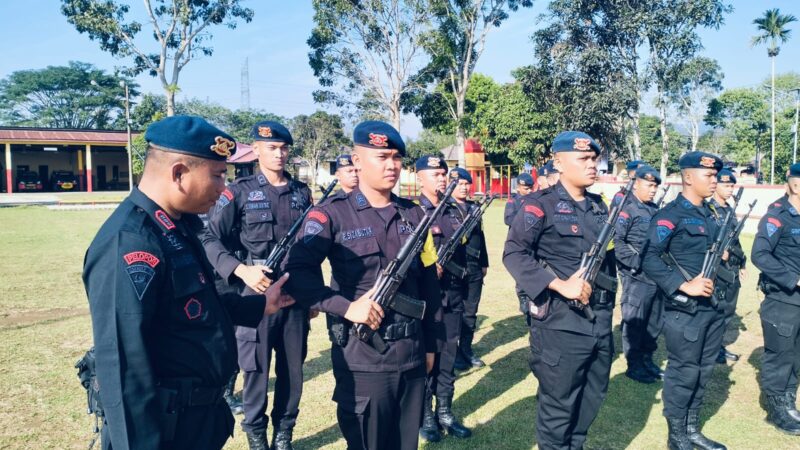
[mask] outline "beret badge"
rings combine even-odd
[[[369,133],[369,144],[378,147],[388,147],[388,139],[387,135],[383,134]]]
[[[221,156],[228,157],[231,155],[231,150],[235,148],[235,143],[231,140],[221,136],[217,136],[215,139],[215,144],[210,146],[210,149],[215,153]]]
[[[261,137],[265,138],[269,138],[273,136],[271,127],[266,126],[259,126],[258,129],[258,135]]]
[[[575,138],[573,148],[578,151],[588,151],[591,149],[590,144],[591,144],[591,140],[586,138]]]

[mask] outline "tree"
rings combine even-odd
[[[399,130],[401,125],[401,96],[418,87],[410,79],[411,75],[423,65],[424,52],[420,49],[419,38],[426,26],[425,0],[313,0],[315,28],[307,42],[312,51],[309,54],[309,63],[320,83],[325,89],[315,91],[313,95],[316,102],[334,104],[340,107],[354,107],[361,112],[382,118],[388,116],[394,127]],[[335,86],[339,88],[338,92],[330,89]]]
[[[406,143],[406,155],[403,159],[403,166],[408,167],[413,166],[417,159],[425,155],[431,155],[443,157],[441,150],[455,143],[454,138],[451,133],[440,133],[430,129],[423,129],[416,139],[409,139]]]
[[[436,86],[441,82],[445,83],[452,97],[444,96],[447,111],[451,116],[455,126],[454,130],[459,151],[459,165],[465,166],[464,145],[466,138],[463,120],[466,112],[466,95],[472,74],[477,63],[485,48],[485,43],[491,29],[500,26],[509,16],[509,11],[516,11],[520,7],[531,7],[533,0],[427,0],[432,28],[424,37],[422,46],[431,58],[430,63],[413,77],[417,82],[429,86]],[[440,95],[443,93],[418,91],[412,95]]]
[[[111,127],[116,117],[124,114],[125,101],[124,90],[119,84],[123,79],[130,87],[132,96],[138,95],[136,84],[132,80],[115,75],[110,75],[88,63],[70,62],[68,66],[49,66],[45,69],[20,71],[14,72],[0,82],[0,120],[7,125],[50,127],[54,128],[91,128],[106,129]]]
[[[662,144],[660,117],[642,114],[640,118],[641,134],[641,143],[642,159],[650,165],[656,167],[660,162],[663,151]],[[685,146],[681,145],[681,135],[672,125],[668,125],[667,130],[669,134],[669,156],[670,156],[667,168],[668,173],[675,173],[679,171],[678,161],[681,155],[685,150]]]
[[[151,123],[166,117],[166,100],[165,96],[146,93],[139,99],[136,105],[132,108],[131,113],[132,129],[143,130]]]
[[[175,95],[179,88],[179,77],[182,70],[190,61],[201,55],[210,56],[214,50],[208,43],[212,36],[208,28],[214,25],[224,25],[231,29],[237,28],[237,18],[249,23],[253,16],[253,10],[240,6],[240,0],[143,0],[144,10],[141,14],[146,15],[157,45],[153,50],[144,46],[144,40],[136,40],[144,25],[136,20],[125,21],[131,6],[112,0],[62,0],[61,11],[80,33],[87,33],[90,39],[99,41],[101,49],[121,58],[132,58],[132,65],[128,70],[129,74],[134,75],[147,71],[160,81],[166,97],[167,116],[174,116]]]
[[[716,60],[703,57],[695,57],[684,64],[678,73],[668,95],[671,102],[682,116],[683,120],[687,123],[691,139],[691,150],[695,152],[700,136],[700,126],[706,114],[708,104],[715,94],[722,90],[722,83],[723,75],[720,67]]]
[[[791,30],[787,29],[786,25],[797,20],[793,15],[785,15],[781,14],[779,9],[771,9],[766,11],[762,17],[758,18],[753,21],[760,33],[752,38],[752,46],[768,43],[767,53],[771,60],[772,88],[771,131],[771,161],[770,184],[774,184],[775,161],[775,60],[780,50],[779,43],[785,43],[789,38]]]
[[[306,159],[310,166],[312,191],[315,191],[318,165],[327,158],[334,156],[340,152],[340,147],[348,142],[344,132],[343,123],[340,116],[322,111],[318,111],[308,116],[304,115],[296,116],[292,121],[292,133],[294,141],[294,148]]]

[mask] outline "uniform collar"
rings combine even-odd
[[[776,202],[772,205],[777,207],[777,204],[780,204],[780,207],[787,211],[790,215],[794,216],[798,216],[799,214],[796,208],[789,202],[787,193]]]
[[[256,176],[256,179],[260,187],[261,186],[270,185],[266,176],[262,173],[258,173]],[[283,174],[284,176],[287,180],[287,185],[291,186],[293,182],[293,178],[292,177],[288,172],[284,171]]]
[[[151,221],[156,224],[163,233],[175,231],[176,227],[176,221],[169,216],[162,208],[145,194],[138,189],[138,187],[134,187],[130,194],[129,199],[137,206],[146,212]],[[190,227],[193,232],[199,230],[198,225],[202,229],[202,222],[195,214],[183,214],[180,223],[183,223]]]

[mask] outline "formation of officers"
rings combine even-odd
[[[251,136],[260,171],[226,185],[226,160],[236,149],[235,139],[198,117],[174,116],[152,124],[145,134],[149,149],[141,182],[103,225],[87,251],[83,276],[90,304],[96,356],[96,383],[103,408],[102,446],[108,449],[219,449],[233,435],[233,413],[240,413],[250,449],[290,449],[299,410],[310,320],[324,313],[330,341],[338,425],[350,449],[417,449],[420,437],[432,443],[447,435],[467,439],[472,433],[453,412],[456,371],[485,365],[471,350],[482,286],[489,265],[485,239],[480,224],[462,238],[451,260],[440,265],[437,253],[481,206],[468,199],[472,181],[468,172],[432,155],[416,160],[416,174],[422,192],[416,202],[391,193],[400,177],[405,145],[398,132],[386,123],[367,120],[354,128],[352,153],[336,158],[336,176],[341,189],[314,206],[310,188],[285,172],[292,136],[280,122],[255,123]],[[682,187],[674,200],[659,209],[659,172],[637,160],[628,164],[632,192],[607,200],[587,190],[597,179],[598,144],[585,133],[570,131],[555,136],[550,149],[554,158],[539,170],[536,182],[528,173],[517,177],[517,192],[507,203],[504,219],[509,228],[502,261],[516,282],[519,306],[529,327],[530,367],[539,384],[535,436],[541,449],[581,449],[606,395],[614,351],[612,325],[618,278],[621,282],[622,337],[628,377],[643,384],[662,380],[669,449],[725,449],[700,431],[700,411],[714,365],[739,358],[723,346],[723,335],[732,318],[747,259],[737,239],[733,239],[713,280],[704,271],[708,253],[723,228],[739,229],[731,203],[736,179],[716,155],[693,151],[680,158]],[[759,223],[750,261],[760,270],[759,286],[766,296],[760,312],[765,344],[760,381],[768,421],[784,433],[800,435],[800,414],[795,408],[800,353],[800,163],[787,172],[786,195],[772,203]],[[425,217],[439,210],[396,295],[397,302],[424,306],[420,319],[374,301],[376,281]],[[582,258],[611,225],[613,234],[598,273],[587,278]],[[652,360],[660,334],[664,335],[668,361],[664,371]],[[369,327],[386,346],[380,349],[354,332],[357,325]],[[272,437],[268,439],[268,380],[273,361]],[[295,230],[300,230],[279,262],[271,256]],[[243,374],[242,400],[232,394],[238,371]],[[320,265],[328,259],[332,276],[326,282]],[[449,197],[442,196],[450,182],[457,184]]]

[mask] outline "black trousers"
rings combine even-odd
[[[721,344],[724,332],[724,311],[717,309],[700,308],[693,315],[673,310],[665,310],[663,329],[668,357],[668,364],[665,372],[663,390],[664,416],[668,418],[681,418],[686,416],[689,409],[698,409],[702,406],[706,385],[710,379]]]
[[[333,398],[337,405],[337,417],[340,428],[350,450],[369,449],[373,450],[384,449],[416,450],[418,446],[418,432],[421,423],[425,385],[425,366],[419,366],[403,372],[353,372],[334,368],[334,377],[336,381]]]
[[[723,333],[727,330],[735,314],[736,308],[738,301],[738,297],[741,286],[741,282],[737,279],[734,283],[729,286],[726,292],[726,298],[722,305],[723,306],[724,318]]]
[[[773,295],[768,294],[761,306],[760,314],[764,340],[764,352],[761,359],[761,364],[760,378],[762,391],[768,396],[781,395],[787,392],[796,393],[798,386],[798,373],[800,373],[800,306],[775,300]]]
[[[622,285],[621,303],[622,321],[622,340],[623,352],[628,361],[638,361],[645,355],[653,353],[657,348],[657,340],[662,328],[661,317],[663,307],[661,297],[657,295],[658,286],[638,280],[623,271],[619,272]]]
[[[261,432],[266,430],[268,423],[265,413],[267,408],[269,376],[273,350],[275,354],[275,368],[276,376],[271,416],[275,430],[288,430],[294,427],[298,415],[303,383],[303,365],[307,352],[307,339],[309,331],[309,318],[307,309],[296,307],[283,309],[261,321],[256,329],[241,327],[237,327],[237,337],[239,366],[244,373],[244,387],[243,394],[244,416],[241,428],[246,432]]]
[[[468,277],[467,294],[464,303],[464,308],[462,320],[462,337],[467,333],[467,335],[470,339],[476,329],[477,319],[477,314],[482,293],[483,283],[483,278],[480,274],[472,279]]]
[[[440,352],[436,354],[433,368],[427,377],[426,386],[428,392],[438,397],[453,397],[454,393],[455,373],[454,366],[458,350],[460,334],[462,326],[462,317],[463,313],[460,311],[452,311],[448,306],[443,313],[442,323],[444,327],[446,340]]]
[[[531,350],[530,367],[539,382],[536,430],[537,441],[540,449],[579,449],[584,445],[588,430],[598,413],[606,395],[613,353],[613,339],[610,333],[602,337],[582,335],[565,331],[542,328],[535,321],[531,321],[530,334],[530,346]]]

